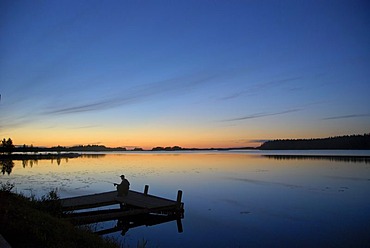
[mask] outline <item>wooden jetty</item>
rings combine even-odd
[[[145,214],[175,215],[183,218],[184,204],[181,200],[182,196],[182,192],[180,189],[178,192],[176,201],[148,194],[149,186],[146,185],[143,193],[131,190],[130,189],[127,195],[122,197],[117,196],[117,191],[113,191],[89,195],[61,199],[62,210],[66,213],[65,217],[76,224],[85,224],[116,219],[121,218],[135,216]],[[88,209],[105,206],[115,205],[119,204],[120,208],[116,209],[103,210],[79,212],[72,213],[69,211]]]

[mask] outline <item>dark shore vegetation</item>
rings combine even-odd
[[[210,151],[235,150],[252,149],[256,149],[253,147],[243,147],[225,148],[183,148],[179,146],[174,146],[172,147],[155,147],[150,150],[153,151]]]
[[[287,139],[268,141],[262,144],[258,149],[265,150],[317,150],[328,149],[359,150],[366,150],[370,149],[370,132],[369,134],[340,136],[324,138],[314,139]]]
[[[94,234],[89,230],[74,227],[72,224],[60,218],[61,214],[61,210],[56,192],[52,191],[47,195],[38,200],[33,197],[30,198],[17,194],[11,192],[13,185],[8,183],[0,185],[0,232],[2,235],[13,248],[20,247],[94,247],[112,248],[121,246],[115,241],[102,238]]]
[[[360,135],[349,135],[324,138],[300,139],[278,139],[264,142],[260,147],[242,147],[220,148],[184,148],[179,146],[165,147],[158,146],[148,150],[138,147],[129,150],[124,147],[107,147],[103,145],[81,145],[69,147],[60,146],[48,147],[35,147],[32,145],[14,146],[13,142],[10,138],[2,140],[0,147],[0,159],[14,159],[19,160],[32,159],[46,159],[69,158],[77,157],[79,156],[78,152],[106,152],[129,151],[217,151],[240,150],[252,149],[269,150],[311,150],[334,149],[357,150],[365,150],[370,149],[370,133],[366,134]]]

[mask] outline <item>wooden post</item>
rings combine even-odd
[[[182,192],[181,190],[178,190],[177,199],[177,203],[180,204],[181,204]]]
[[[183,228],[181,220],[181,218],[179,218],[175,221],[177,222],[178,233],[182,233],[183,232]]]
[[[144,192],[145,197],[147,194],[148,196],[149,185],[145,185]]]

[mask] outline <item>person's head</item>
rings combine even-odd
[[[126,178],[124,177],[126,176],[122,175],[119,177],[123,180]]]

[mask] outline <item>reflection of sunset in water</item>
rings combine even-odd
[[[61,195],[74,195],[114,190],[112,184],[119,181],[119,175],[124,174],[130,180],[132,189],[141,191],[145,184],[150,184],[152,188],[164,193],[171,193],[180,188],[188,188],[188,190],[196,190],[190,186],[197,184],[208,187],[209,181],[218,178],[219,182],[227,178],[233,178],[242,182],[246,178],[252,182],[256,180],[264,180],[305,184],[309,184],[308,178],[315,175],[332,174],[332,162],[328,160],[311,160],[279,159],[250,154],[235,152],[179,153],[157,153],[145,152],[139,153],[129,152],[118,154],[91,154],[83,155],[79,158],[55,160],[15,161],[10,175],[3,175],[0,179],[3,181],[7,180],[16,182],[16,189],[20,191],[33,189],[38,194],[42,194],[58,187]],[[335,166],[342,166],[341,171],[336,173],[350,175],[359,173],[339,161]],[[322,177],[315,177],[315,181],[325,182]],[[172,189],[168,189],[170,184]],[[214,185],[216,191],[217,186]]]
[[[36,188],[40,185],[42,190],[38,190],[37,194],[41,194],[49,189],[58,188],[62,195],[77,194],[80,190],[91,192],[100,192],[106,190],[113,190],[112,183],[119,181],[118,175],[124,174],[131,182],[132,187],[140,191],[145,184],[153,184],[151,188],[162,187],[170,182],[174,183],[178,180],[180,184],[186,176],[188,183],[197,180],[201,181],[210,176],[227,174],[228,171],[258,171],[262,165],[266,166],[266,160],[258,156],[241,154],[213,153],[124,153],[125,154],[89,155],[83,155],[80,158],[55,160],[21,161],[14,161],[15,165],[11,174],[7,177],[3,177],[2,180],[16,181],[16,188],[19,190],[25,190],[30,189],[31,185],[35,183]],[[177,185],[173,190],[174,192],[179,187],[184,185]]]
[[[129,152],[117,154],[87,155],[71,159],[62,159],[59,164],[57,160],[39,160],[23,165],[22,161],[15,161],[11,173],[0,175],[0,181],[15,183],[15,191],[30,195],[42,196],[56,187],[61,197],[90,194],[115,190],[113,183],[119,183],[121,173],[130,181],[130,189],[143,192],[145,185],[149,185],[149,194],[176,200],[177,190],[183,190],[182,200],[185,205],[184,232],[179,236],[173,223],[159,225],[148,229],[144,227],[130,230],[125,238],[131,238],[133,247],[142,237],[159,243],[161,247],[175,246],[180,247],[189,247],[194,241],[205,246],[240,246],[245,247],[252,243],[267,247],[274,246],[277,233],[288,246],[299,244],[325,246],[325,240],[337,240],[341,237],[354,241],[364,237],[370,230],[363,227],[370,222],[370,216],[368,211],[370,187],[370,170],[368,160],[325,157],[265,156],[255,151],[231,152],[180,152],[176,153],[162,152]],[[290,235],[293,230],[298,230],[301,236]],[[318,243],[311,242],[313,236],[326,238],[318,238]],[[204,236],[215,237],[215,233],[218,238],[204,240]],[[118,234],[113,234],[113,238],[123,238]],[[169,241],[161,238],[170,236]],[[342,229],[342,223],[346,223],[346,227]],[[239,241],[236,245],[234,236]]]

